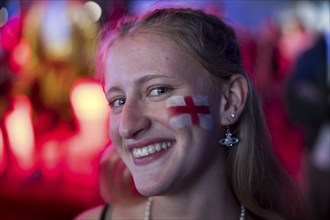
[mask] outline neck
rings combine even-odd
[[[201,176],[200,176],[190,181],[195,183],[192,185],[187,182],[184,187],[169,195],[160,196],[154,197],[151,213],[152,218],[157,219],[169,219],[173,218],[178,219],[220,219],[239,219],[240,211],[240,205],[228,185],[226,180],[225,173],[221,171],[223,167],[222,161],[225,161],[224,158],[218,158],[216,164],[213,165],[205,169]]]
[[[144,211],[145,211],[144,214],[144,220],[151,220],[151,209],[153,201],[153,197],[149,197],[147,200],[146,205]],[[246,210],[245,206],[241,204],[240,207],[240,211],[239,220],[245,220]]]

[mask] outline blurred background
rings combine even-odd
[[[95,49],[98,43],[98,32],[108,22],[114,23],[122,16],[128,14],[139,14],[154,7],[163,7],[181,5],[201,9],[221,17],[235,28],[243,51],[245,68],[255,83],[263,104],[275,151],[284,167],[297,182],[303,195],[307,197],[316,219],[329,219],[330,199],[329,189],[330,182],[329,99],[329,1],[256,1],[251,0],[231,1],[170,1],[98,0],[92,1],[76,0],[1,0],[0,9],[0,219],[71,219],[83,210],[103,203],[99,194],[98,169],[100,154],[109,142],[107,127],[108,119],[108,109],[101,86],[94,78],[94,67]]]

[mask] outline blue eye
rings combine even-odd
[[[109,105],[112,107],[119,107],[125,104],[125,99],[123,98],[116,98],[118,99],[113,99],[115,100],[110,101]]]
[[[157,87],[152,89],[151,89],[149,93],[149,96],[159,96],[164,94],[172,90],[171,88],[165,87]]]

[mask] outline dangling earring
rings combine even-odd
[[[234,137],[233,138],[229,128],[230,124],[230,121],[229,124],[227,126],[225,137],[226,135],[226,137],[219,140],[219,143],[228,147],[232,147],[235,144],[239,142],[239,139]],[[235,113],[230,113],[231,118],[234,118],[236,116]]]

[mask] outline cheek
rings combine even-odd
[[[115,119],[115,117],[110,116],[111,119],[109,121],[109,132],[111,141],[112,141],[116,148],[119,148],[116,146],[120,146],[120,141],[121,139],[119,134],[118,125],[119,125]]]
[[[113,137],[115,134],[117,129],[116,128],[116,124],[114,120],[113,121],[113,116],[110,116],[109,122],[109,126],[110,138],[113,139]]]

